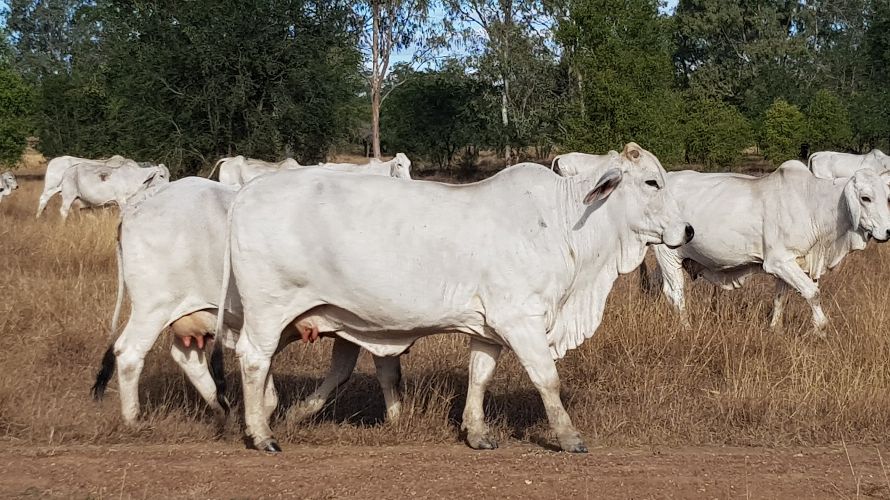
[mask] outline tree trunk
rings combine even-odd
[[[511,149],[508,130],[509,122],[507,104],[506,79],[504,83],[505,90],[502,94],[501,113],[502,117],[502,124],[508,137],[505,142],[505,158],[506,166],[511,166]]]
[[[382,75],[380,69],[380,4],[378,0],[372,0],[373,33],[372,34],[372,62],[371,89],[371,110],[372,114],[371,127],[371,135],[372,147],[374,158],[380,159],[381,154],[380,141],[380,126],[379,122],[381,98]]]

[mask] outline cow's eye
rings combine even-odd
[[[870,197],[866,196],[862,196],[861,199],[862,202],[865,203],[869,203],[872,201]]]
[[[658,184],[656,180],[649,180],[645,181],[645,183],[646,185],[659,189],[659,188]]]

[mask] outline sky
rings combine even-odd
[[[392,56],[391,63],[394,64],[410,62],[412,59],[413,49],[409,49],[398,51]],[[673,13],[677,6],[678,0],[666,0],[665,5],[661,8],[661,12],[665,14]],[[445,13],[441,7],[437,7],[431,17],[433,22],[438,22],[444,17]],[[459,56],[460,54],[453,52],[445,53],[446,56]]]

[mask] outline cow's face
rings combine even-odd
[[[392,161],[390,169],[390,176],[396,178],[407,179],[411,180],[410,169],[411,162],[404,153],[397,153],[396,158]]]
[[[6,185],[6,188],[10,191],[17,189],[18,187],[17,181],[14,175],[10,172],[4,172],[2,175],[2,183]]]
[[[663,244],[675,248],[688,242],[695,236],[692,226],[683,220],[677,203],[665,188],[665,177],[663,169],[655,156],[630,142],[621,155],[622,169],[611,169],[603,175],[595,188],[587,196],[584,201],[588,205],[609,196],[612,192],[620,188],[622,201],[620,211],[626,217],[625,224],[646,244]]]
[[[855,231],[861,229],[878,241],[884,242],[890,240],[890,189],[887,184],[890,180],[890,174],[885,173],[880,175],[868,169],[861,169],[848,181],[844,189],[846,203],[849,210],[850,220]]]

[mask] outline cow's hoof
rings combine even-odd
[[[572,445],[562,447],[563,451],[571,453],[588,453],[588,449],[582,441],[581,443],[577,443]]]
[[[269,453],[279,453],[282,451],[277,441],[273,438],[269,438],[264,440],[257,445],[257,449]]]
[[[576,435],[564,440],[560,440],[560,447],[563,451],[571,453],[588,453],[588,449],[581,438],[577,435]]]
[[[471,448],[479,450],[490,450],[497,449],[498,445],[496,439],[486,434],[481,434],[477,435],[467,434],[467,443]]]

